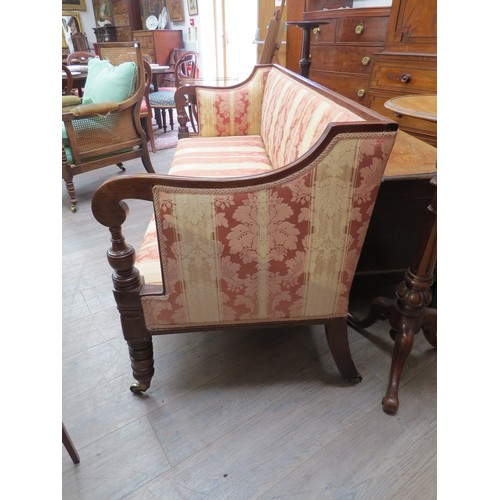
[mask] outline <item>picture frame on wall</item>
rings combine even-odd
[[[198,15],[198,0],[188,0],[188,11],[190,16]]]
[[[167,3],[170,20],[173,22],[183,22],[184,20],[183,4],[182,0],[167,0]]]
[[[62,31],[63,37],[66,41],[66,45],[72,53],[74,50],[73,43],[71,37],[72,34],[79,33],[83,33],[83,27],[80,15],[78,12],[62,12]]]
[[[86,11],[86,0],[62,0],[62,9],[65,10],[71,10]]]

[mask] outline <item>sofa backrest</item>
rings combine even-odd
[[[274,168],[279,168],[294,161],[308,151],[321,135],[329,122],[366,121],[352,112],[276,68],[272,68],[267,79],[262,101],[260,133],[264,141],[266,149]]]
[[[260,67],[249,80],[235,89],[220,87],[216,89],[197,89],[197,96],[199,124],[199,136],[204,137],[213,137],[247,135],[260,135],[262,99],[270,67]]]

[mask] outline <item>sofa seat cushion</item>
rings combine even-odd
[[[169,175],[204,177],[235,177],[259,174],[273,170],[272,165],[265,149],[262,138],[258,135],[234,136],[211,138],[199,137],[180,139],[169,171]]]

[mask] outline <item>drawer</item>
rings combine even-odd
[[[335,43],[364,44],[378,44],[383,46],[385,42],[387,32],[389,17],[361,17],[356,17],[337,20],[337,28],[335,32]]]
[[[335,39],[336,20],[329,20],[328,24],[320,25],[318,28],[311,30],[310,41],[312,46],[319,44],[333,44]]]
[[[398,116],[392,111],[383,106],[385,102],[395,96],[390,94],[381,94],[371,91],[369,99],[369,107],[383,115],[397,122],[401,129],[433,145],[436,145],[437,131],[437,124],[426,120],[405,116]]]
[[[311,48],[311,69],[340,72],[355,73],[370,75],[373,63],[373,55],[383,50],[383,47],[374,47],[370,46],[366,47],[350,46],[316,46]]]
[[[335,91],[363,105],[368,106],[368,98],[369,76],[321,71],[311,69],[309,75],[310,79],[325,86],[330,89]]]
[[[427,92],[431,93],[436,92],[437,86],[437,72],[436,65],[427,63],[423,64],[409,61],[400,63],[398,62],[380,61],[376,60],[373,66],[372,87],[379,87],[397,90],[400,92],[411,93],[415,91]]]

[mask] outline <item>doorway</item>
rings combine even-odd
[[[258,0],[247,0],[243,2],[239,0],[213,0],[214,12],[214,31],[216,51],[216,66],[217,76],[221,77],[236,78],[241,81],[247,78],[257,62],[257,46],[255,42],[258,25]]]

